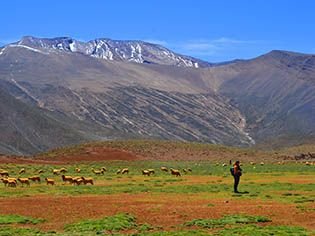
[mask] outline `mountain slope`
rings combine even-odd
[[[275,51],[251,60],[241,60],[213,65],[197,61],[199,69],[183,59],[195,63],[196,59],[176,54],[180,59],[169,57],[157,57],[164,54],[165,48],[137,41],[96,40],[84,43],[68,38],[40,39],[25,37],[20,41],[0,49],[0,88],[11,96],[44,114],[52,117],[59,122],[53,138],[63,133],[62,128],[73,130],[78,133],[78,140],[71,141],[141,137],[145,138],[185,140],[242,146],[269,144],[275,145],[280,144],[295,144],[314,137],[315,106],[314,77],[315,60],[313,55],[309,55],[280,51]],[[43,140],[43,147],[31,150],[42,150],[60,145],[48,140]],[[141,55],[138,50],[136,55],[133,50],[138,44],[141,48]],[[118,52],[108,56],[113,50]],[[142,56],[142,60],[133,60]],[[129,56],[124,58],[122,52]],[[155,48],[150,52],[149,47]]]
[[[315,121],[315,56],[297,53],[281,51],[273,51],[267,54],[251,60],[231,64],[221,67],[210,68],[207,73],[209,74],[210,80],[214,81],[216,91],[222,95],[231,99],[231,103],[240,109],[241,113],[246,117],[247,123],[247,130],[253,138],[259,142],[273,142],[277,146],[277,141],[282,139],[281,143],[296,144],[304,140],[315,136],[315,129],[314,125]]]

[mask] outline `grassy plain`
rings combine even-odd
[[[315,166],[293,161],[282,162],[278,157],[283,154],[275,152],[269,160],[267,154],[260,151],[203,146],[195,144],[181,145],[163,143],[162,148],[144,143],[132,144],[115,143],[114,146],[96,144],[98,145],[56,150],[34,158],[35,162],[24,162],[1,163],[0,168],[8,171],[12,177],[29,177],[37,174],[39,170],[43,170],[41,183],[31,183],[30,187],[18,185],[16,188],[0,185],[0,235],[258,235],[315,235]],[[221,165],[236,156],[243,161],[243,175],[239,186],[240,194],[232,193],[233,178],[229,172],[229,164]],[[66,175],[75,176],[93,177],[95,184],[75,186],[62,181],[60,175],[53,175],[52,169],[67,168]],[[120,160],[106,159],[106,148],[111,148],[109,152],[120,152],[118,156],[129,156],[131,160]],[[182,175],[178,178],[160,170],[161,165],[180,170]],[[141,170],[151,168],[156,172],[150,176],[143,176]],[[182,156],[194,157],[206,152],[210,158],[188,158],[184,161]],[[92,168],[97,170],[106,167],[107,171],[101,175],[94,175]],[[55,179],[55,186],[46,185],[44,177]],[[183,155],[167,160],[165,156],[176,152]],[[161,154],[161,158],[150,158],[152,149]],[[128,168],[129,174],[116,174],[117,169]],[[259,160],[254,166],[248,162],[253,159]],[[23,174],[18,173],[23,167],[27,171]],[[92,161],[88,161],[81,156],[90,157]],[[193,169],[184,174],[183,169]],[[80,173],[76,173],[76,168],[82,169]],[[264,159],[264,165],[259,164]]]

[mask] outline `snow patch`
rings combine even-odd
[[[40,50],[24,45],[12,44],[7,46],[10,47],[18,47],[27,49],[32,51],[35,52],[43,54],[47,54],[45,55],[50,54],[45,52],[44,52]]]

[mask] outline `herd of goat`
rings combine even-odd
[[[36,175],[29,177],[21,177],[15,178],[9,176],[9,171],[0,168],[0,181],[2,181],[5,186],[12,187],[16,187],[20,182],[21,186],[30,186],[30,182],[36,182],[41,183],[41,178],[39,175],[44,173],[45,171],[41,169],[41,170],[36,171]],[[59,169],[52,169],[52,174],[57,176],[60,175],[63,183],[67,183],[75,185],[85,185],[89,184],[94,185],[94,181],[92,177],[88,177],[78,176],[74,177],[72,176],[66,176],[67,168],[61,168]],[[192,172],[192,168],[182,169],[182,171],[177,169],[169,168],[163,166],[159,168],[163,172],[168,172],[172,175],[177,177],[182,175],[181,173],[187,174],[188,172]],[[107,171],[106,167],[101,167],[103,168],[97,169],[92,168],[91,171],[96,175],[103,175]],[[141,171],[143,176],[149,176],[155,174],[155,169],[145,169]],[[124,168],[116,170],[116,174],[128,174],[130,169]],[[55,180],[52,178],[47,178],[46,176],[45,180],[47,185],[55,185]],[[26,169],[22,168],[17,174],[22,175],[26,173]],[[303,164],[310,165],[315,165],[315,162],[308,161]],[[75,172],[80,173],[82,169],[78,168],[75,168]],[[256,162],[250,162],[250,165],[256,165]],[[263,162],[258,163],[262,166],[266,163]],[[222,165],[224,167],[228,165],[224,162]],[[278,164],[284,164],[284,162],[278,162]],[[216,165],[220,165],[217,162]]]
[[[23,187],[25,185],[29,187],[31,182],[40,183],[41,179],[40,174],[43,174],[45,171],[41,169],[41,170],[36,171],[36,175],[29,177],[10,177],[9,171],[0,168],[0,179],[6,187],[17,187],[19,182]],[[65,168],[58,169],[53,169],[52,171],[53,175],[61,175],[61,179],[63,183],[67,183],[75,185],[85,185],[89,184],[94,185],[94,181],[92,177],[88,177],[78,176],[74,177],[65,175],[68,170]],[[169,168],[163,166],[159,169],[164,172],[170,172],[171,175],[177,176],[181,176],[181,171],[177,169]],[[92,172],[96,175],[103,175],[108,170],[104,167],[101,168],[96,170],[97,169],[91,168]],[[144,176],[149,176],[156,173],[154,169],[146,169],[141,171]],[[116,174],[128,174],[130,169],[124,168],[116,170]],[[55,179],[47,177],[44,179],[47,185],[55,185]],[[26,173],[26,169],[22,168],[17,174],[22,175]],[[185,173],[192,172],[191,168],[181,170]],[[75,168],[76,173],[81,173],[81,168]]]

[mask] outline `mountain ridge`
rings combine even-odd
[[[261,145],[279,139],[291,145],[315,135],[313,124],[315,115],[314,72],[315,64],[313,55],[297,54],[289,52],[276,51],[248,60],[239,60],[218,64],[206,64],[209,66],[195,68],[190,66],[178,65],[176,61],[156,63],[138,63],[126,60],[110,60],[71,50],[68,39],[63,37],[52,42],[48,48],[43,41],[36,41],[38,46],[21,42],[7,45],[0,50],[0,87],[11,96],[30,107],[39,108],[62,121],[68,128],[77,129],[82,126],[80,132],[84,140],[101,139],[112,139],[128,137],[206,142],[239,146],[251,146],[255,143]],[[54,48],[61,39],[67,40],[68,44],[62,44],[60,48]],[[48,139],[45,148],[51,147]],[[36,124],[32,124],[33,129],[37,130]],[[33,153],[37,151],[32,149],[27,153]],[[127,45],[130,54],[132,49]],[[158,55],[157,50],[152,55]]]

